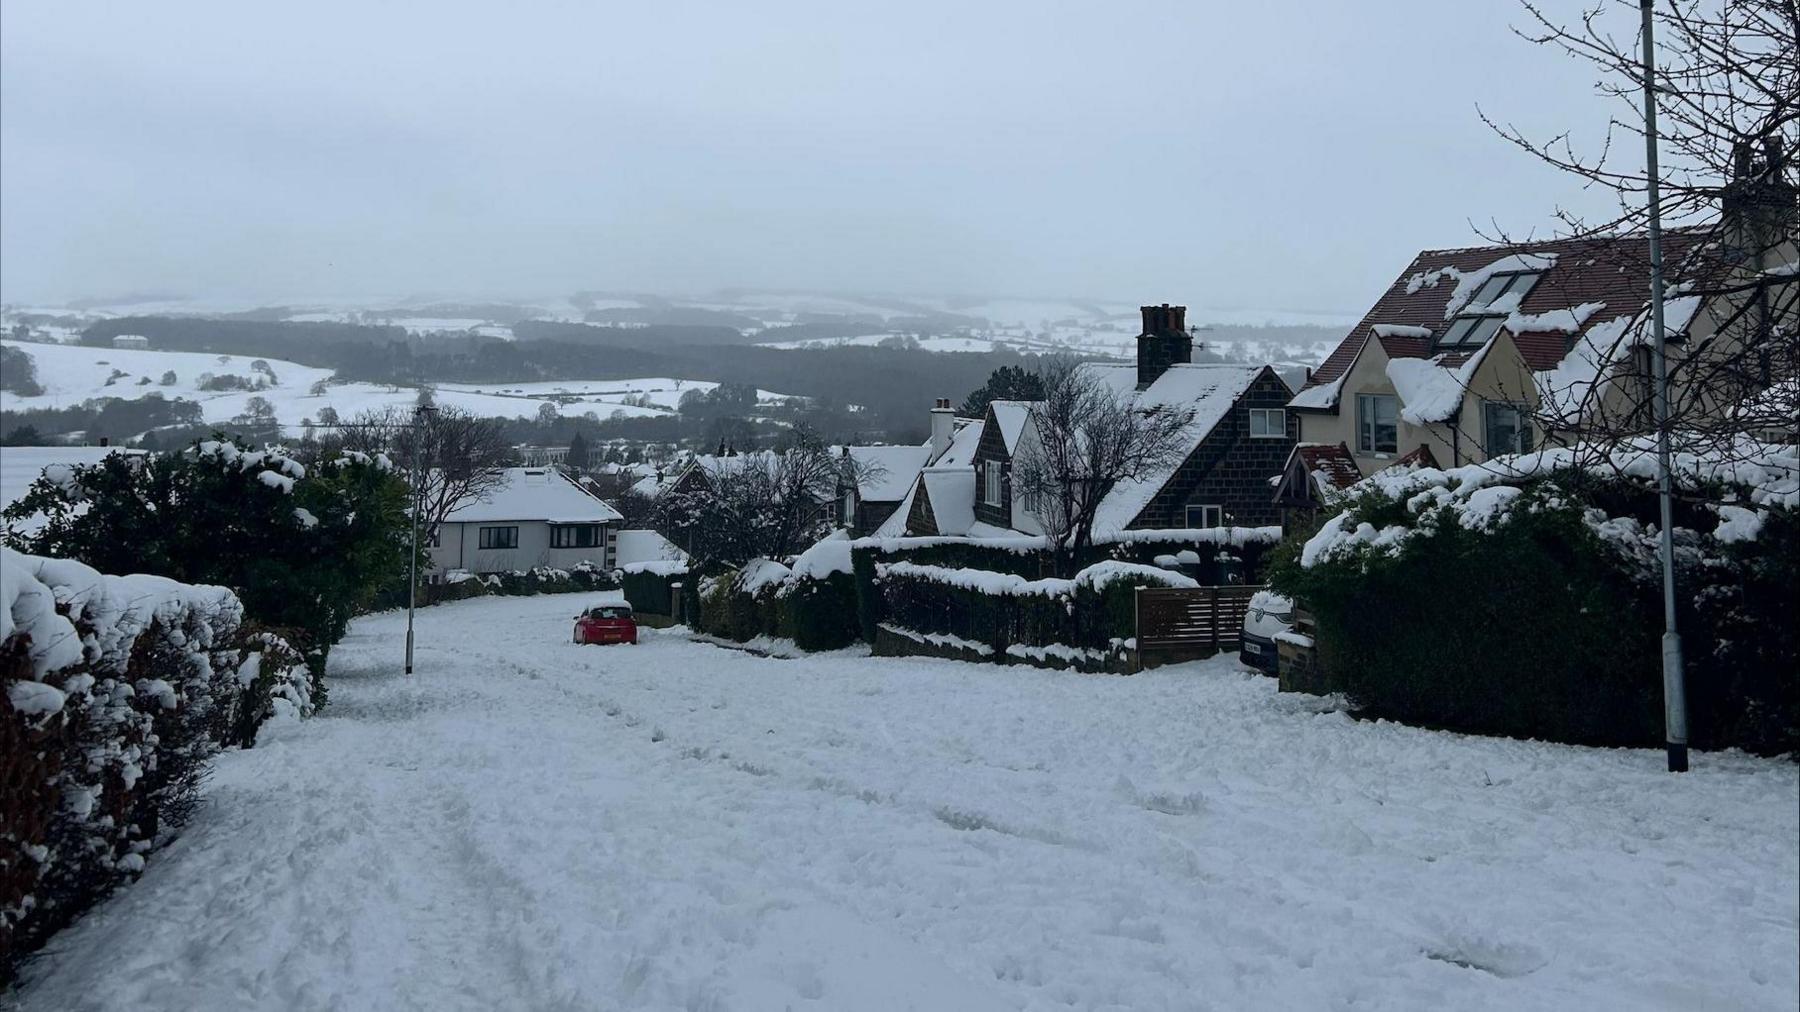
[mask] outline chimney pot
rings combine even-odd
[[[1142,306],[1143,330],[1138,340],[1137,363],[1137,385],[1140,390],[1146,388],[1164,373],[1172,364],[1186,364],[1192,361],[1192,336],[1185,328],[1185,307],[1164,303],[1160,305]]]
[[[937,398],[930,414],[930,444],[929,459],[934,461],[948,449],[954,434],[954,414],[948,398]]]

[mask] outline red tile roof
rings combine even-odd
[[[1376,337],[1391,358],[1424,358],[1432,353],[1432,341],[1450,325],[1445,313],[1457,288],[1455,277],[1437,274],[1446,268],[1465,273],[1475,272],[1513,254],[1551,255],[1555,259],[1517,309],[1522,316],[1573,308],[1585,303],[1604,303],[1604,308],[1593,313],[1575,333],[1533,331],[1512,336],[1522,355],[1533,370],[1553,369],[1589,326],[1640,310],[1649,299],[1648,241],[1643,236],[1560,240],[1517,246],[1493,246],[1421,251],[1313,374],[1303,389],[1329,384],[1347,372],[1378,325],[1430,328],[1434,338],[1395,336]],[[1664,254],[1674,280],[1681,278],[1679,266],[1705,236],[1701,231],[1672,230],[1665,235]],[[1459,364],[1463,354],[1444,364]]]
[[[1402,456],[1392,464],[1388,468],[1440,468],[1432,451],[1428,445],[1422,445]]]
[[[1334,444],[1298,444],[1293,451],[1299,458],[1307,474],[1326,482],[1334,489],[1346,488],[1360,480],[1362,476],[1353,456],[1344,443]]]

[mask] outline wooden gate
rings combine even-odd
[[[1137,625],[1137,665],[1140,669],[1155,664],[1206,657],[1225,649],[1239,647],[1249,599],[1264,587],[1251,585],[1231,585],[1194,588],[1139,588],[1136,593]]]

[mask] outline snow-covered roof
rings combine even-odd
[[[1100,504],[1094,526],[1095,533],[1123,530],[1131,524],[1174,474],[1192,451],[1206,438],[1267,367],[1258,365],[1173,364],[1143,391],[1136,391],[1136,366],[1088,363],[1079,367],[1121,391],[1132,391],[1138,405],[1144,408],[1170,406],[1193,410],[1193,419],[1185,429],[1181,447],[1168,465],[1142,477],[1118,483]]]
[[[1361,480],[1362,474],[1351,453],[1343,442],[1334,444],[1304,443],[1296,445],[1290,458],[1290,469],[1296,459],[1307,477],[1312,483],[1317,494],[1321,495],[1347,488]]]
[[[1545,413],[1554,419],[1574,426],[1599,404],[1598,394],[1615,367],[1628,356],[1631,349],[1648,343],[1652,338],[1652,322],[1646,306],[1635,311],[1606,319],[1589,327],[1555,366],[1536,373],[1540,402]],[[1678,296],[1664,301],[1665,330],[1669,334],[1681,334],[1690,326],[1703,301],[1697,296]]]
[[[1439,355],[1429,359],[1411,358],[1390,358],[1385,372],[1399,397],[1401,418],[1413,425],[1445,421],[1459,410],[1469,383],[1490,350],[1503,337],[1498,333],[1466,360],[1459,355]]]
[[[1614,315],[1641,313],[1649,287],[1648,242],[1643,235],[1547,241],[1524,249],[1485,247],[1422,251],[1311,375],[1305,388],[1289,402],[1296,409],[1336,410],[1345,378],[1370,339],[1379,341],[1390,360],[1423,359],[1443,351],[1433,343],[1492,276],[1518,271],[1541,271],[1540,280],[1521,298],[1510,292],[1485,305],[1488,313],[1505,316],[1503,325],[1532,371],[1555,370],[1572,347]],[[1671,230],[1665,237],[1665,257],[1675,278],[1701,268],[1694,257],[1704,236],[1698,232]],[[1672,297],[1665,305],[1670,336],[1684,334],[1697,308]]]
[[[1010,455],[1015,451],[1019,437],[1030,416],[1034,402],[1014,400],[994,400],[989,405],[1003,439],[1006,452]]]
[[[961,419],[952,437],[950,445],[941,456],[931,462],[931,466],[967,466],[972,464],[985,427],[985,420],[972,420],[965,423]]]
[[[925,490],[939,534],[948,535],[966,535],[975,522],[974,509],[976,485],[974,468],[967,466],[934,466],[922,470],[919,481]]]
[[[662,493],[673,481],[667,476],[652,475],[640,479],[633,484],[630,489],[633,493],[652,498]]]
[[[639,530],[622,530],[618,532],[616,546],[616,562],[617,566],[666,561],[687,562],[687,554],[655,530]]]
[[[865,501],[890,502],[902,499],[928,460],[930,453],[930,444],[914,445],[851,446],[847,448],[851,458],[858,464],[857,485],[858,496]]]
[[[552,523],[599,523],[619,520],[622,516],[606,503],[582,489],[555,468],[505,468],[505,481],[489,491],[480,499],[452,511],[445,520],[455,523],[505,521],[544,521]]]
[[[894,511],[872,532],[872,536],[881,537],[900,537],[905,535],[907,522],[920,485],[916,477],[914,481]]]

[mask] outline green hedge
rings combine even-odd
[[[881,602],[872,643],[893,642],[880,634],[881,627],[896,628],[921,636],[945,636],[987,648],[995,660],[1060,661],[1080,667],[1104,667],[1122,657],[1122,642],[1135,636],[1135,590],[1142,586],[1193,586],[1193,580],[1143,567],[1124,568],[1102,563],[1083,571],[1073,580],[1029,580],[1011,575],[905,564],[877,563],[865,586]]]
[[[1655,495],[1641,482],[1568,474],[1526,484],[1496,522],[1469,518],[1468,500],[1440,487],[1430,502],[1408,507],[1420,489],[1368,490],[1347,505],[1346,531],[1368,523],[1362,542],[1304,563],[1299,541],[1286,548],[1271,569],[1271,586],[1301,602],[1318,620],[1316,643],[1328,688],[1346,693],[1360,713],[1427,726],[1592,745],[1654,746],[1663,742],[1660,582],[1654,555]],[[1757,540],[1725,545],[1710,534],[1719,518],[1701,505],[1683,504],[1677,513],[1679,622],[1684,635],[1691,744],[1705,749],[1735,745],[1768,754],[1800,748],[1800,652],[1796,651],[1793,616],[1800,613],[1793,562],[1800,554],[1794,513],[1781,507],[1770,511]]]
[[[785,634],[791,637],[799,648],[808,651],[834,650],[850,646],[860,638],[856,581],[852,574],[838,572],[821,579],[797,579],[781,601],[785,616],[782,626]]]
[[[850,574],[833,573],[823,578],[792,577],[766,584],[753,593],[744,588],[743,570],[727,572],[709,580],[700,610],[702,619],[698,627],[707,634],[742,643],[763,636],[792,640],[798,648],[809,652],[844,648],[859,640],[855,582]]]
[[[685,588],[697,579],[685,572],[673,573],[638,571],[624,571],[620,577],[620,584],[626,598],[636,612],[671,616],[675,613],[673,584],[682,583]]]
[[[1052,576],[1050,556],[1037,537],[987,541],[956,538],[866,538],[854,542],[852,553],[857,619],[862,638],[873,644],[880,623],[885,620],[885,601],[873,586],[876,563],[896,561],[1015,575],[1030,579]],[[1201,562],[1185,574],[1201,585],[1260,582],[1271,551],[1279,542],[1279,528],[1262,528],[1220,544],[1217,531],[1130,531],[1088,547],[1076,562],[1083,569],[1108,560],[1154,567],[1157,557],[1193,550]]]

